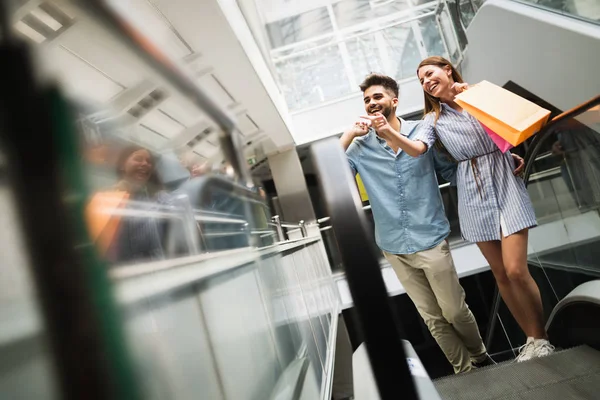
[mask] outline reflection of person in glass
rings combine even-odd
[[[588,210],[600,201],[600,145],[597,132],[573,119],[560,122],[557,135],[557,140],[552,147],[552,153],[561,159],[560,167],[562,177],[578,208],[582,210]]]
[[[148,150],[138,146],[130,146],[122,150],[117,161],[117,174],[120,179],[115,188],[130,193],[131,197],[138,196],[148,196],[152,193],[155,194],[160,185],[154,171],[154,158]]]
[[[180,159],[181,165],[189,171],[190,175],[190,179],[193,178],[205,175],[211,172],[211,167],[210,163],[206,161],[202,162],[198,162],[197,158],[192,152],[188,152],[188,153],[181,155]]]
[[[460,284],[446,238],[449,233],[449,224],[445,214],[436,176],[436,168],[444,178],[451,180],[456,164],[440,158],[432,152],[418,159],[410,157],[373,128],[363,118],[342,135],[341,141],[353,172],[360,174],[369,197],[375,222],[376,240],[436,341],[453,367],[455,373],[468,372],[475,366],[483,366],[492,362],[488,356],[475,319],[465,301],[465,293]],[[398,100],[398,85],[394,79],[387,76],[373,74],[368,76],[361,85],[365,110],[368,114],[367,118],[377,115],[385,118],[403,137],[410,138],[416,134],[420,122],[403,120],[395,116]]]
[[[121,152],[117,161],[116,171],[120,181],[115,185],[115,189],[129,193],[127,209],[147,211],[148,216],[125,216],[121,218],[116,239],[111,246],[108,253],[108,259],[114,262],[126,262],[162,258],[163,254],[160,237],[159,221],[151,215],[151,211],[156,208],[156,203],[167,203],[167,195],[161,191],[162,187],[154,171],[155,162],[154,158],[148,150],[139,146],[129,146]]]
[[[371,116],[371,122],[378,133],[413,157],[417,157],[427,153],[438,140],[458,163],[457,182],[460,226],[464,238],[476,243],[489,263],[504,301],[528,338],[517,359],[521,361],[550,354],[554,349],[546,339],[541,298],[538,286],[529,273],[527,262],[528,229],[536,225],[535,213],[523,180],[513,174],[514,163],[510,153],[501,153],[479,122],[459,106],[454,100],[455,96],[469,87],[448,60],[438,57],[431,57],[421,62],[417,71],[425,96],[425,117],[418,133],[412,138],[406,137],[394,129],[387,120],[380,115]]]

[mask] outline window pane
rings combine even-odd
[[[448,59],[448,55],[443,44],[438,25],[436,21],[435,16],[431,15],[433,16],[426,17],[418,21],[419,26],[424,40],[425,48],[429,56],[433,56],[435,55],[442,56]]]
[[[422,58],[416,41],[414,37],[414,32],[411,29],[406,39],[404,48],[400,51],[395,51],[398,57],[393,57],[396,61],[397,68],[393,75],[396,79],[405,79],[413,77],[416,77],[416,70]]]
[[[425,5],[423,4],[432,3],[434,4],[438,1],[434,0],[413,0],[413,1],[414,6]]]
[[[473,3],[477,10],[481,7],[486,0],[473,0]]]
[[[393,13],[405,10],[409,8],[407,0],[397,0],[389,2],[385,2],[369,0],[343,0],[333,5],[334,14],[338,25],[341,28],[349,27],[363,22],[372,20],[376,18],[387,16]],[[384,3],[379,5],[376,3]]]
[[[440,13],[440,20],[441,34],[442,34],[446,44],[448,46],[449,58],[451,62],[455,63],[458,59],[460,55],[460,49],[458,44],[454,35],[454,25],[452,20],[446,8]]]
[[[392,67],[388,74],[397,79],[402,79],[408,77],[413,76],[420,59],[410,24],[401,25],[389,28],[384,31],[385,42],[388,49]],[[415,59],[415,50],[417,55]],[[409,58],[404,59],[405,56]]]
[[[410,24],[403,24],[378,32],[354,38],[346,42],[355,74],[359,80],[371,72],[383,73],[398,79],[402,79],[413,76],[420,59],[420,55],[412,31]]]
[[[352,91],[346,73],[338,45],[332,45],[308,51],[297,56],[276,62],[276,66],[280,84],[288,105],[292,110],[311,106],[346,95]]]
[[[324,7],[313,10],[291,17],[267,24],[266,27],[271,42],[272,48],[276,48],[309,39],[332,31],[333,30],[327,9]]]
[[[374,33],[354,38],[346,42],[353,69],[357,80],[361,81],[364,77],[373,72],[382,73],[388,73],[385,69],[384,64],[377,46],[376,39]]]
[[[471,0],[461,0],[459,7],[460,12],[460,16],[462,23],[466,29],[469,26],[475,15],[475,10],[473,7],[473,3],[472,5]]]

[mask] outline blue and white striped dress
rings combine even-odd
[[[535,213],[523,180],[513,175],[515,165],[510,152],[501,153],[477,120],[465,111],[461,113],[442,103],[441,113],[436,125],[434,113],[429,113],[424,119],[419,132],[415,135],[414,139],[423,141],[430,149],[438,138],[453,158],[459,162],[457,173],[458,207],[461,231],[464,238],[469,241],[474,242],[497,240],[536,225]]]

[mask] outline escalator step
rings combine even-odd
[[[584,400],[600,398],[600,352],[586,346],[582,346],[557,352],[550,356],[536,359],[521,363],[507,362],[472,372],[454,376],[442,378],[434,382],[441,397],[446,400],[489,400],[493,399],[528,400]]]

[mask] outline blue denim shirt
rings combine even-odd
[[[449,235],[449,223],[446,217],[435,171],[437,170],[446,180],[453,181],[457,165],[433,149],[416,158],[410,156],[401,150],[396,153],[387,145],[385,140],[380,138],[372,128],[366,135],[355,139],[346,152],[351,168],[360,175],[369,198],[375,223],[375,235],[377,244],[382,250],[394,254],[411,254],[435,247]],[[417,133],[420,121],[401,121],[401,134],[411,138]]]

